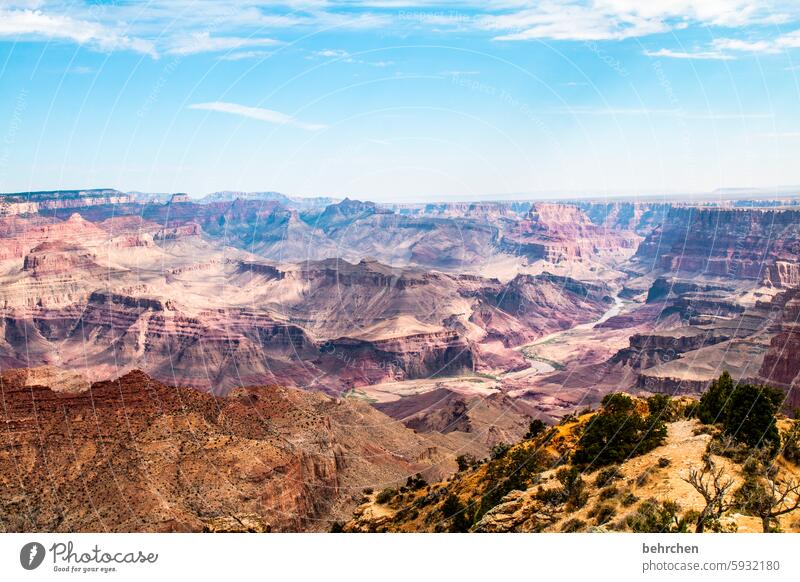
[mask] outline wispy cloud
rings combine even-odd
[[[200,53],[211,52],[234,51],[238,49],[268,46],[279,44],[276,40],[269,38],[247,37],[249,38],[237,37],[215,37],[206,31],[201,31],[192,33],[183,38],[177,40],[173,46],[169,49],[170,54],[183,55],[188,55]]]
[[[800,30],[796,30],[789,33],[783,34],[775,38],[748,39],[736,38],[716,38],[708,48],[684,52],[667,49],[661,49],[657,51],[645,51],[645,55],[652,56],[674,58],[732,60],[743,54],[757,55],[762,54],[778,54],[788,49],[800,47]]]
[[[101,50],[108,51],[121,49],[133,51],[157,57],[157,52],[152,42],[122,34],[111,28],[98,23],[75,19],[69,16],[45,13],[40,10],[20,9],[0,9],[0,38],[22,39],[29,38],[64,40],[93,46]]]
[[[265,59],[273,54],[271,51],[255,50],[250,51],[242,51],[227,53],[219,56],[217,60],[226,61],[235,61],[255,59]]]
[[[313,52],[309,58],[320,58],[337,60],[345,63],[362,64],[381,68],[394,65],[394,61],[388,60],[382,60],[374,61],[360,58],[343,49],[324,49]]]
[[[326,58],[348,58],[351,56],[349,52],[344,50],[338,49],[323,49],[314,53],[316,56]]]
[[[245,117],[269,123],[280,125],[288,125],[311,131],[315,131],[323,129],[328,126],[320,124],[309,123],[299,120],[292,116],[273,110],[257,107],[244,106],[244,105],[226,102],[209,102],[203,103],[193,104],[189,106],[190,109],[220,112]]]
[[[717,50],[680,51],[665,48],[655,51],[645,50],[644,55],[651,57],[659,57],[679,59],[700,60],[732,60],[734,57]]]
[[[798,16],[798,8],[773,0],[717,0],[706,2],[693,2],[686,0],[651,0],[647,2],[628,0],[571,0],[564,2],[545,0],[532,7],[489,15],[483,15],[476,20],[484,29],[502,31],[495,39],[506,41],[520,41],[538,39],[596,41],[640,37],[685,28],[690,25],[713,26],[735,28],[750,25],[783,22]]]

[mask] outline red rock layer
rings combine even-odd
[[[362,487],[400,480],[431,465],[417,460],[426,457],[443,460],[435,443],[411,431],[363,403],[337,401],[325,396],[276,387],[242,388],[221,399],[189,389],[166,386],[137,371],[111,382],[98,382],[82,393],[59,393],[42,386],[24,386],[25,371],[3,373],[0,377],[4,428],[0,437],[0,523],[6,531],[273,531],[326,530],[335,513],[346,515],[360,496]]]

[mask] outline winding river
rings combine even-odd
[[[505,379],[513,379],[550,373],[557,370],[558,363],[539,358],[531,354],[531,349],[544,343],[562,339],[594,328],[620,313],[626,303],[616,293],[613,297],[614,304],[596,320],[574,326],[568,329],[555,332],[542,337],[531,343],[513,349],[520,351],[530,364],[529,368],[500,375]]]

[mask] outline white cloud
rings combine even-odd
[[[645,51],[644,54],[651,57],[659,57],[681,59],[716,60],[732,60],[734,57],[717,50],[682,51],[677,51],[669,49],[661,49],[656,51]]]
[[[200,53],[211,52],[233,51],[237,49],[268,46],[274,45],[279,42],[270,38],[249,37],[251,38],[236,37],[215,37],[206,31],[192,33],[187,36],[176,41],[169,51],[171,54],[182,55],[188,55]]]
[[[480,16],[477,20],[483,29],[504,32],[494,38],[505,41],[540,39],[597,41],[640,37],[685,28],[691,25],[726,27],[733,28],[757,24],[781,23],[800,17],[800,7],[781,0],[705,0],[701,2],[694,0],[595,0],[558,2],[551,0],[544,0],[533,7]]]
[[[482,25],[489,30],[508,31],[495,37],[496,40],[513,41],[537,39],[570,40],[581,40],[585,41],[619,39],[668,31],[667,25],[658,19],[647,19],[632,15],[626,18],[590,6],[575,3],[565,4],[554,2],[545,2],[535,8],[494,16],[489,16],[482,19]]]
[[[251,107],[233,103],[225,102],[210,102],[189,105],[190,109],[221,112],[246,117],[269,123],[280,125],[288,125],[311,131],[324,129],[327,125],[309,123],[301,121],[289,115],[277,111],[256,107]]]
[[[270,51],[256,50],[254,51],[241,51],[224,54],[218,57],[219,60],[224,61],[235,61],[253,59],[264,59],[274,54]]]
[[[793,48],[800,47],[800,30],[796,30],[792,32],[784,35],[783,35],[777,39],[776,44],[783,48]]]
[[[581,41],[616,40],[668,32],[690,27],[724,27],[731,37],[734,29],[754,25],[800,22],[800,4],[795,0],[557,0],[465,0],[457,4],[442,0],[371,0],[355,5],[349,0],[283,0],[275,3],[262,0],[241,0],[234,2],[219,0],[150,0],[145,3],[99,3],[34,0],[0,1],[0,38],[22,36],[73,41],[103,50],[131,50],[156,56],[158,52],[181,54],[235,51],[260,47],[277,42],[261,35],[277,36],[277,31],[293,34],[327,30],[344,33],[366,29],[377,29],[404,34],[413,28],[438,33],[488,32],[501,41],[550,40]],[[730,46],[691,51],[675,51],[674,58],[720,58],[716,53],[770,52],[800,46],[800,35],[769,36],[771,28],[763,27],[764,39],[741,41],[729,38]],[[341,59],[354,58],[339,49],[325,49],[315,56]]]
[[[713,41],[713,46],[720,50],[724,50],[746,52],[750,52],[771,53],[779,51],[774,42],[770,42],[765,40],[757,41],[749,41],[740,39],[726,38],[720,38]]]
[[[152,42],[127,36],[101,24],[75,19],[65,15],[47,14],[39,10],[8,10],[0,8],[0,38],[28,38],[64,40],[90,45],[104,51],[111,51],[120,49],[133,51],[157,57],[157,52]]]
[[[735,38],[715,38],[710,48],[690,52],[674,51],[670,49],[662,49],[658,51],[644,51],[647,56],[660,56],[673,58],[730,60],[736,58],[736,54],[778,54],[788,49],[800,47],[800,30],[796,30],[789,33],[781,35],[773,39],[748,40]]]
[[[346,63],[367,65],[382,68],[388,67],[394,65],[394,61],[388,60],[371,61],[357,58],[347,51],[340,49],[324,49],[313,52],[313,56],[329,59],[334,59]]]
[[[348,51],[336,49],[323,49],[325,50],[316,51],[314,54],[317,56],[325,58],[345,58],[350,57],[350,53]]]

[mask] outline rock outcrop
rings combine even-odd
[[[328,530],[333,519],[349,513],[368,485],[401,481],[420,471],[435,479],[438,467],[454,467],[446,438],[432,438],[416,434],[367,405],[274,386],[238,389],[223,399],[189,389],[166,386],[135,370],[117,380],[96,383],[84,391],[60,392],[30,384],[26,370],[0,374],[4,405],[4,427],[0,452],[0,523],[5,531],[101,532],[110,531],[277,531]]]
[[[670,209],[661,224],[648,235],[638,248],[635,258],[641,265],[680,276],[699,275],[736,280],[750,280],[780,288],[797,285],[800,280],[800,268],[797,261],[800,251],[800,210],[735,209],[678,207]]]

